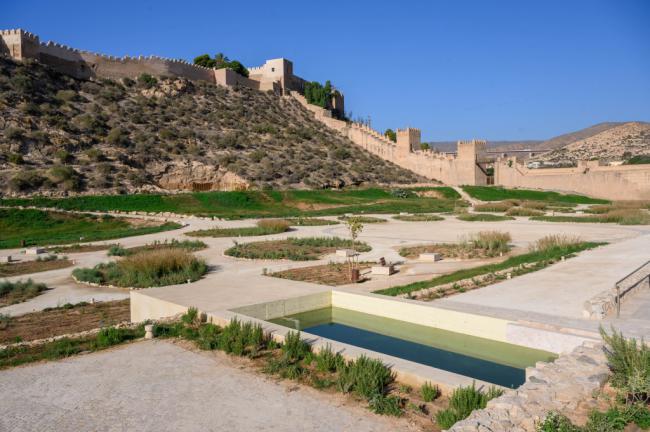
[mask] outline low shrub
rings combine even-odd
[[[333,372],[340,369],[345,365],[345,361],[340,353],[334,353],[332,349],[330,344],[328,344],[318,352],[314,357],[316,364],[317,370],[324,372]]]
[[[125,256],[128,254],[127,249],[124,248],[120,245],[115,245],[110,247],[107,253],[108,256]]]
[[[625,394],[625,399],[635,401],[647,402],[650,397],[650,348],[643,340],[639,342],[634,339],[627,339],[623,336],[622,332],[618,332],[612,328],[611,334],[608,334],[601,326],[600,331],[603,340],[606,344],[605,352],[612,375],[610,379],[612,386],[618,389]]]
[[[433,385],[429,382],[425,382],[420,389],[420,393],[422,398],[425,402],[431,402],[439,397],[441,393],[440,389],[437,385]]]
[[[508,216],[495,215],[487,213],[465,213],[457,216],[457,219],[464,221],[468,221],[472,222],[476,221],[489,222],[501,221],[510,220],[514,220],[514,217]]]
[[[364,354],[358,358],[347,363],[339,372],[337,386],[339,390],[346,393],[352,392],[361,397],[370,400],[377,395],[385,395],[387,388],[394,380],[394,375],[390,369],[379,360],[367,358]]]
[[[369,401],[369,406],[370,410],[377,414],[384,415],[388,415],[398,417],[402,416],[403,412],[404,401],[399,396],[393,395],[389,396],[382,394],[375,394]]]
[[[291,362],[295,362],[304,359],[311,351],[311,346],[305,341],[301,339],[300,332],[289,331],[286,336],[285,340],[281,348],[285,359]]]
[[[545,210],[547,207],[549,203],[548,202],[538,201],[525,201],[521,203],[521,207],[529,209],[540,210]]]
[[[473,410],[485,408],[488,401],[503,394],[503,390],[497,388],[492,386],[485,391],[476,388],[473,382],[472,386],[460,387],[454,390],[450,398],[448,408],[437,413],[436,418],[439,426],[443,429],[449,429],[457,422],[468,417]]]

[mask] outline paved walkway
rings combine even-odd
[[[364,408],[353,404],[342,395],[331,395],[285,382],[277,382],[259,373],[241,368],[223,353],[195,353],[164,341],[146,341],[132,344],[107,351],[74,357],[66,360],[38,364],[0,372],[0,392],[3,396],[0,430],[5,432],[42,431],[281,431],[354,431],[358,432],[408,430],[407,422],[371,414]]]
[[[644,235],[636,238],[598,248],[594,250],[582,253],[578,256],[556,264],[543,270],[518,277],[483,288],[456,295],[447,299],[438,300],[439,304],[460,303],[499,308],[506,308],[521,311],[573,318],[582,318],[583,305],[585,301],[606,290],[611,289],[616,281],[635,269],[649,258],[650,235]],[[650,308],[645,313],[646,318],[650,317]]]

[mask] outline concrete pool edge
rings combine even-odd
[[[280,342],[291,329],[266,321],[274,318],[326,307],[334,306],[456,332],[559,354],[569,352],[586,341],[598,340],[597,335],[564,333],[530,323],[473,313],[407,299],[390,297],[369,293],[360,293],[350,289],[336,289],[243,306],[229,309],[207,311],[196,305],[209,321],[224,326],[233,319],[259,323]],[[473,381],[479,386],[494,385],[462,375],[318,336],[303,331],[302,335],[310,342],[316,351],[329,344],[334,350],[351,359],[363,355],[379,359],[391,366],[399,381],[409,385],[419,386],[428,381],[439,385],[444,392],[460,386],[471,385]],[[140,321],[176,315],[185,312],[189,307],[146,295],[145,291],[131,291],[132,321]]]

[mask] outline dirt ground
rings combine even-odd
[[[281,381],[251,370],[234,358],[219,352],[194,352],[165,340],[129,344],[112,349],[53,362],[47,362],[0,371],[0,394],[12,394],[3,405],[3,414],[0,418],[0,430],[42,431],[82,430],[105,431],[214,431],[335,432],[344,431],[364,432],[421,431],[421,427],[407,419],[375,415],[346,395],[327,393],[288,381]]]
[[[65,259],[56,259],[58,260],[40,261],[27,261],[0,265],[0,277],[9,277],[59,269],[68,267],[73,265],[72,261]]]
[[[271,273],[270,276],[299,281],[329,285],[334,286],[343,285],[351,283],[349,275],[349,268],[347,263],[330,263],[328,264],[298,268]],[[374,264],[368,263],[359,263],[358,268],[363,271]]]
[[[14,342],[18,338],[23,341],[41,339],[64,334],[79,332],[105,326],[113,325],[130,319],[130,299],[115,301],[101,302],[68,308],[64,307],[12,317],[7,321],[0,324],[0,343]]]

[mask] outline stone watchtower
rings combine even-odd
[[[421,139],[421,133],[420,129],[414,128],[408,128],[404,129],[398,129],[396,134],[397,138],[396,142],[397,152],[397,157],[404,157],[413,152],[420,149]]]
[[[487,153],[487,142],[484,140],[476,140],[475,139],[468,141],[457,141],[457,155],[459,160],[468,161],[481,162],[485,160]]]
[[[15,29],[11,30],[4,30],[0,31],[0,55],[5,55],[17,60],[22,60],[28,58],[38,59],[39,57],[40,44],[39,37],[33,34],[20,29]]]

